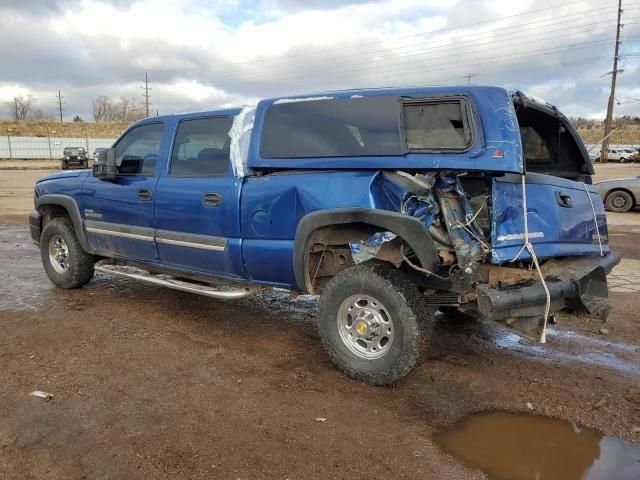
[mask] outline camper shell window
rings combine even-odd
[[[373,156],[400,156],[411,152],[440,151],[464,151],[471,147],[473,138],[468,116],[468,102],[459,98],[407,99],[383,96],[342,99],[330,99],[275,103],[265,112],[259,155],[264,158],[307,158]]]

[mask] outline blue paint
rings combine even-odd
[[[294,241],[299,221],[309,213],[336,208],[368,208],[402,213],[418,218],[429,228],[439,214],[455,227],[449,232],[462,270],[484,260],[499,264],[511,261],[522,247],[523,219],[522,194],[519,176],[523,171],[523,155],[517,119],[509,92],[501,88],[465,86],[345,91],[325,94],[334,98],[349,98],[354,95],[420,98],[427,96],[465,96],[472,105],[471,117],[475,125],[475,141],[467,152],[411,153],[407,155],[287,159],[264,159],[259,154],[260,133],[265,112],[277,99],[264,100],[258,104],[247,164],[254,174],[238,179],[231,174],[217,177],[179,178],[168,176],[169,160],[178,123],[185,119],[219,116],[234,117],[241,110],[233,109],[164,116],[144,120],[129,128],[156,122],[164,122],[165,130],[154,172],[147,176],[120,176],[113,182],[99,180],[89,172],[67,172],[42,178],[35,187],[40,196],[48,193],[65,194],[75,199],[84,218],[86,209],[99,213],[101,221],[151,229],[223,238],[228,241],[223,252],[90,233],[86,235],[92,248],[106,256],[132,259],[173,270],[297,289],[293,268]],[[599,254],[592,209],[583,185],[547,175],[528,174],[527,197],[532,242],[539,257],[551,257]],[[491,237],[487,240],[476,225],[462,228],[474,214],[458,173],[463,172],[487,173],[491,191],[490,213]],[[422,173],[433,182],[433,189],[417,194],[387,174],[396,170]],[[607,230],[603,204],[595,188],[587,185],[596,211],[605,254],[610,251],[606,241]],[[203,194],[218,193],[224,199],[218,207],[203,206]],[[555,201],[558,190],[570,194],[573,203],[571,208],[564,208]],[[141,187],[153,191],[152,201],[140,201],[138,191]],[[529,253],[525,252],[519,257],[526,260]],[[278,169],[260,175],[266,169]]]

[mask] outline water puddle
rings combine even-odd
[[[451,454],[462,459],[466,463],[483,471],[493,480],[597,480],[601,479],[640,480],[640,450],[614,437],[605,436],[597,430],[580,427],[573,423],[562,420],[540,416],[499,412],[484,412],[468,417],[448,430],[438,433],[436,439],[441,448]]]

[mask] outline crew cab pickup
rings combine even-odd
[[[496,87],[468,86],[343,91],[260,101],[256,106],[149,118],[135,123],[108,149],[102,151],[92,171],[70,171],[41,178],[35,186],[35,208],[29,218],[32,237],[40,246],[45,271],[54,284],[62,288],[78,288],[90,281],[95,270],[231,301],[273,287],[320,295],[317,319],[322,340],[333,362],[349,376],[373,384],[391,384],[406,375],[416,362],[429,319],[438,311],[456,310],[497,324],[534,341],[544,341],[546,326],[560,310],[605,318],[608,312],[607,275],[621,258],[608,247],[606,217],[598,190],[591,185],[592,163],[572,124],[555,107],[517,92]]]

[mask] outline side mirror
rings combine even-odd
[[[115,180],[117,174],[116,157],[116,148],[108,148],[99,151],[93,167],[93,173],[94,177],[107,181],[111,181]]]

